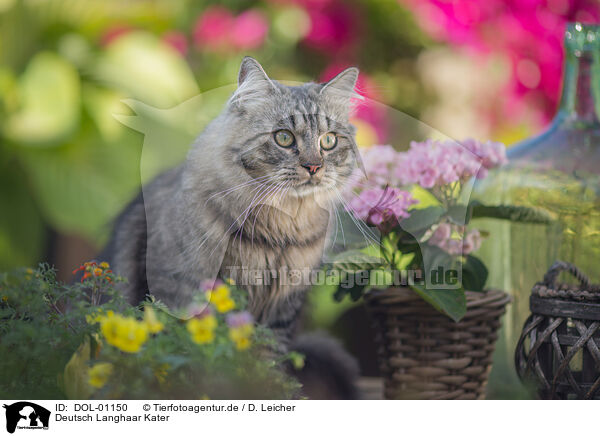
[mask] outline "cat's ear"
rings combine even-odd
[[[327,82],[323,84],[319,94],[323,95],[330,94],[337,96],[351,98],[355,97],[356,95],[354,88],[358,79],[359,71],[356,67],[350,67],[343,71]]]
[[[241,63],[238,78],[238,87],[239,87],[245,84],[258,86],[267,85],[271,87],[272,83],[259,62],[250,56],[245,56]]]
[[[364,98],[354,90],[358,78],[359,70],[353,66],[339,73],[339,74],[329,81],[323,84],[319,93],[325,101],[331,112],[337,119],[342,120],[347,119],[351,114],[354,108],[354,104],[357,100],[361,100]]]
[[[269,78],[260,64],[252,57],[246,56],[242,60],[238,76],[238,87],[230,100],[230,104],[237,105],[251,106],[255,104],[260,104],[270,92],[278,92],[276,85]]]

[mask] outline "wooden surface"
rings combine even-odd
[[[368,400],[383,400],[383,379],[375,377],[361,377],[358,382],[358,386],[361,394],[361,399]]]

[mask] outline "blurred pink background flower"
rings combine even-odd
[[[200,48],[216,51],[226,51],[230,50],[237,51],[256,49],[263,45],[269,26],[262,13],[254,9],[243,12],[236,17],[226,7],[216,6],[211,6],[198,18],[193,31],[194,43]]]
[[[559,97],[563,56],[562,41],[567,22],[580,21],[585,23],[598,22],[600,15],[600,3],[594,0],[488,0],[479,2],[471,0],[398,0],[415,12],[422,28],[435,38],[457,46],[465,47],[476,56],[486,56],[493,53],[503,55],[510,63],[511,77],[505,91],[507,95],[503,102],[503,115],[514,120],[521,116],[526,106],[534,107],[545,121],[549,120],[555,113]]]
[[[176,31],[171,31],[164,34],[162,38],[164,42],[171,46],[176,50],[182,55],[186,55],[188,48],[188,44],[186,36],[182,32]]]
[[[115,25],[105,30],[100,39],[100,44],[103,46],[107,46],[114,42],[119,38],[129,33],[134,30],[131,26],[125,25]]]
[[[347,52],[353,45],[359,35],[358,29],[359,25],[359,20],[352,8],[347,4],[337,1],[326,1],[314,2],[305,2],[310,19],[310,30],[304,41],[306,45],[323,52],[329,55],[334,53],[338,56],[342,53]]]
[[[268,24],[262,14],[255,10],[249,10],[239,15],[234,21],[233,27],[231,30],[231,42],[238,50],[255,49],[261,46],[265,39],[268,29]]]

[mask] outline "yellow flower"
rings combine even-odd
[[[114,315],[114,313],[112,310],[108,310],[104,316],[102,313],[89,314],[85,316],[86,322],[89,324],[95,324],[101,322],[105,317],[109,317]]]
[[[154,311],[151,307],[147,306],[144,310],[144,321],[150,333],[154,334],[158,333],[164,329],[164,324],[158,320]]]
[[[238,327],[231,327],[229,330],[229,335],[230,339],[234,342],[238,350],[243,350],[248,348],[251,344],[250,338],[252,335],[255,327],[251,324],[245,324]]]
[[[98,363],[91,367],[88,372],[88,383],[92,386],[96,388],[101,388],[105,385],[113,371],[113,365],[110,363]]]
[[[217,326],[217,322],[216,318],[212,315],[208,315],[201,318],[193,318],[188,321],[186,325],[188,331],[191,335],[192,340],[198,344],[212,343],[214,339],[214,331]]]
[[[148,335],[148,328],[144,322],[137,321],[134,317],[124,317],[120,315],[104,316],[101,321],[101,330],[108,343],[125,352],[131,353],[135,353],[139,351],[142,345],[146,342]]]
[[[225,313],[235,308],[235,303],[230,297],[230,292],[229,288],[225,285],[220,285],[212,291],[207,293],[207,299],[214,305],[218,312]]]
[[[235,285],[235,281],[234,280],[230,278],[226,278],[225,281],[228,285],[233,286]]]
[[[101,262],[100,265],[101,268],[106,269],[110,267],[108,266],[110,266],[108,262]]]

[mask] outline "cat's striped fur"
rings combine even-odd
[[[290,338],[303,303],[308,283],[304,279],[298,284],[282,283],[281,273],[286,270],[307,272],[320,266],[331,212],[337,200],[336,190],[341,189],[356,165],[356,146],[354,142],[354,128],[348,121],[358,71],[352,67],[325,84],[309,83],[294,87],[286,86],[268,78],[259,64],[253,58],[245,58],[242,62],[236,90],[221,114],[210,123],[194,144],[184,164],[161,175],[143,189],[143,194],[130,204],[117,221],[107,254],[116,272],[129,279],[124,291],[132,303],[140,301],[149,292],[170,306],[182,306],[188,303],[202,281],[220,276],[232,278],[247,290],[250,310],[256,320],[276,330],[283,344]],[[242,270],[278,272],[267,274],[271,283],[247,284],[241,274]],[[296,141],[292,147],[284,148],[275,143],[274,132],[284,128],[293,133]],[[319,137],[328,132],[336,132],[338,145],[328,152],[319,146]],[[312,177],[303,165],[318,164],[323,167]]]

